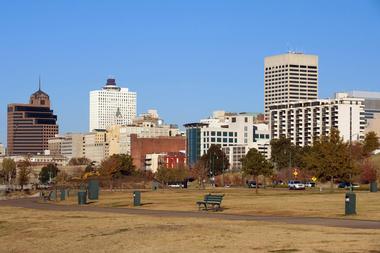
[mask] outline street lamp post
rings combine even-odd
[[[360,133],[355,133],[350,135],[349,143],[349,147],[350,163],[350,167],[352,167],[352,137],[355,136],[359,136]],[[352,178],[352,173],[350,173],[350,191],[353,191]]]

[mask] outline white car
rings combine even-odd
[[[304,184],[300,181],[292,180],[288,182],[289,191],[290,190],[304,190],[305,188],[305,184]]]

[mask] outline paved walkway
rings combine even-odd
[[[105,207],[70,205],[58,205],[46,203],[39,203],[37,198],[25,198],[23,199],[16,199],[0,201],[0,206],[8,206],[19,207],[42,210],[57,211],[80,211],[101,212],[127,214],[138,215],[144,215],[158,217],[174,217],[197,218],[208,218],[228,220],[251,221],[258,221],[305,225],[316,225],[332,227],[352,228],[369,229],[380,229],[380,221],[357,220],[349,219],[326,218],[306,217],[267,216],[228,214],[218,212],[186,211],[175,211],[153,210],[134,208],[119,208]]]

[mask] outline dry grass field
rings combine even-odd
[[[314,252],[324,253],[333,252],[361,252],[380,253],[380,230],[368,230],[299,225],[290,225],[249,221],[230,221],[211,219],[179,218],[164,218],[88,212],[60,212],[44,211],[10,207],[0,207],[0,253],[10,253],[79,252],[192,252]]]
[[[195,190],[189,189],[169,189],[154,191],[142,191],[142,206],[137,208],[160,210],[172,210],[197,211],[196,201],[202,199],[204,194],[211,192],[226,194],[222,203],[223,213],[263,215],[299,216],[344,218],[344,205],[345,191],[343,190],[332,193],[325,189],[321,194],[318,189],[303,191],[290,191],[286,189],[260,189],[258,195],[256,195],[254,189],[234,188],[228,188],[224,189]],[[358,215],[348,217],[355,219],[380,220],[380,193],[357,192],[357,211]],[[132,191],[122,192],[112,192],[103,191],[100,195],[100,200],[90,204],[91,205],[120,208],[133,206],[132,195]],[[57,203],[64,204],[76,204],[77,198],[74,196],[65,201]]]

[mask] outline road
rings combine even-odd
[[[316,225],[332,227],[336,227],[360,229],[380,229],[380,221],[376,221],[332,218],[305,217],[283,216],[267,216],[251,215],[231,214],[227,214],[219,212],[191,211],[178,211],[156,210],[152,210],[137,208],[123,208],[101,207],[86,205],[81,206],[77,205],[59,205],[48,203],[42,203],[38,202],[38,198],[25,198],[19,199],[4,200],[0,201],[0,206],[9,206],[50,211],[65,211],[67,212],[74,211],[100,212],[139,215],[144,215],[156,217],[172,217],[195,218],[207,218],[228,220],[249,221],[257,221],[304,225]]]

